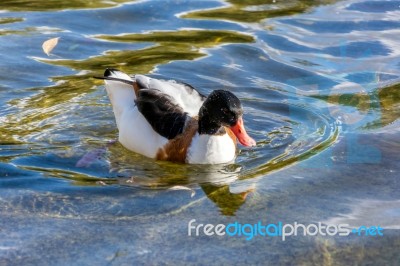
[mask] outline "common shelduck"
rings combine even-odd
[[[207,97],[201,94],[190,85],[172,80],[161,80],[141,75],[130,76],[116,69],[106,69],[103,77],[97,77],[105,80],[106,89],[112,105],[119,133],[119,141],[127,149],[155,159],[194,164],[216,164],[233,162],[236,155],[236,143],[237,139],[243,146],[255,146],[256,142],[246,133],[242,119],[243,111],[240,100],[231,92],[224,90],[215,90]]]

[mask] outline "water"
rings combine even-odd
[[[0,264],[131,264],[151,261],[158,264],[227,264],[231,260],[239,263],[280,264],[393,264],[398,262],[400,215],[399,178],[400,26],[400,1],[228,1],[92,1],[88,2],[28,1],[21,0],[0,2],[0,43],[2,58],[0,65],[0,145],[0,221]],[[117,133],[111,107],[102,83],[91,76],[101,75],[106,67],[118,68],[126,72],[148,74],[160,78],[172,78],[190,83],[205,94],[220,88],[232,91],[242,100],[248,132],[259,143],[255,149],[242,148],[235,164],[211,167],[183,165],[154,161],[128,151],[115,141]],[[242,237],[188,237],[188,222],[194,218],[199,223],[278,223],[347,223],[351,227],[379,225],[384,228],[384,236],[296,236],[285,240],[258,236],[248,242]],[[48,58],[40,47],[44,40],[60,36],[59,43]],[[86,160],[89,153],[94,158]]]

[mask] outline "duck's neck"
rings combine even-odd
[[[198,128],[198,132],[201,136],[203,134],[212,135],[221,135],[225,133],[225,130],[223,126],[219,123],[213,122],[207,114],[203,114],[203,115],[199,117]]]
[[[120,128],[120,122],[123,111],[134,107],[135,103],[135,97],[134,90],[129,85],[123,84],[113,84],[112,88],[111,86],[106,86],[106,89],[112,105],[118,129]]]

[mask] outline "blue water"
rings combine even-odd
[[[399,248],[400,208],[399,188],[400,108],[400,1],[243,1],[101,1],[60,3],[20,0],[0,3],[0,81],[0,265],[68,265],[195,264],[334,265],[394,265],[400,261]],[[245,113],[244,120],[249,133],[257,142],[257,147],[250,149],[242,147],[235,164],[216,166],[193,166],[154,161],[129,151],[117,143],[111,144],[118,136],[111,107],[102,82],[91,77],[103,74],[105,67],[118,68],[126,72],[148,74],[154,77],[180,80],[191,84],[204,94],[220,88],[232,91],[241,99]],[[250,240],[243,236],[188,236],[188,224],[194,218],[197,224],[262,223],[346,224],[351,228],[378,226],[383,228],[383,236],[293,236],[286,238],[257,236]],[[42,50],[42,42],[60,36],[58,44],[48,57]],[[85,162],[85,156],[96,153],[95,157]]]

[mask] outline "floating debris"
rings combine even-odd
[[[58,43],[58,41],[60,37],[55,37],[57,38],[53,38],[46,41],[42,44],[43,51],[48,55],[46,56],[50,56],[51,51],[55,48]]]

